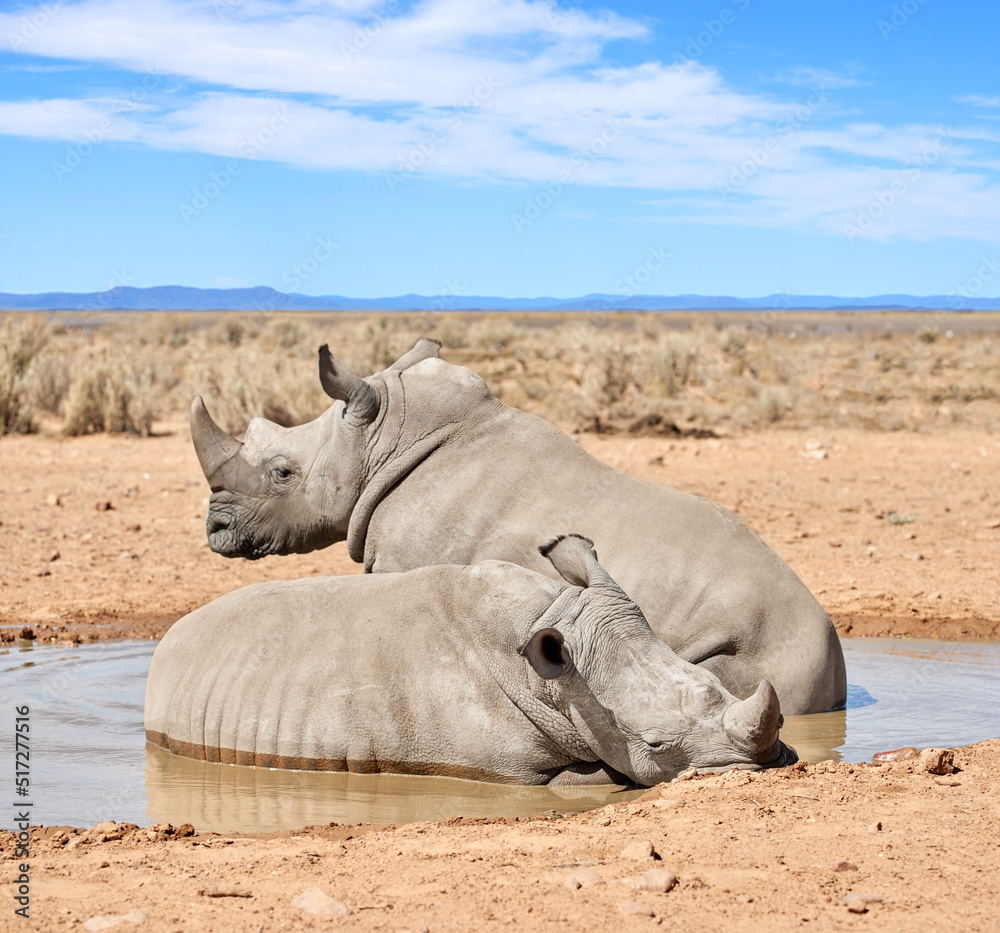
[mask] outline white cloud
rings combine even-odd
[[[857,67],[839,73],[801,65],[779,78],[789,85],[823,89],[799,100],[736,90],[714,69],[692,62],[668,65],[655,60],[611,68],[602,55],[608,41],[646,39],[647,26],[611,13],[592,13],[546,0],[424,0],[408,6],[400,0],[143,0],[80,0],[63,4],[20,50],[32,55],[122,68],[128,108],[101,99],[0,102],[0,133],[75,141],[111,112],[113,122],[101,138],[136,142],[159,149],[261,158],[311,170],[351,170],[496,182],[543,183],[567,174],[573,183],[654,189],[673,195],[706,195],[689,219],[710,223],[779,224],[823,230],[836,229],[917,159],[922,180],[872,227],[871,235],[977,235],[1000,218],[994,138],[980,129],[844,121],[829,99],[835,90],[859,84]],[[0,35],[11,33],[23,19],[24,12],[0,15]],[[962,101],[992,107],[997,99],[971,96]],[[920,161],[946,138],[932,162]],[[733,196],[718,196],[728,183]]]

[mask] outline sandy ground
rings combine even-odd
[[[755,774],[733,772],[658,785],[634,802],[561,818],[556,814],[525,820],[453,820],[385,828],[326,826],[263,836],[195,834],[187,827],[100,824],[85,832],[59,827],[36,831],[30,873],[30,920],[13,917],[11,895],[18,870],[12,834],[1,833],[3,901],[0,928],[24,930],[274,931],[343,928],[380,930],[620,930],[662,928],[683,931],[822,929],[997,931],[1000,927],[1000,739],[957,750],[952,774],[927,773],[920,758],[878,766],[822,763]]]
[[[2,904],[0,929],[39,930],[262,931],[350,927],[393,930],[586,929],[750,930],[951,927],[972,931],[1000,931],[1000,739],[957,751],[954,774],[929,774],[917,758],[880,766],[821,763],[753,775],[702,776],[653,788],[640,800],[561,819],[557,813],[529,820],[460,820],[393,827],[324,826],[264,836],[196,834],[166,826],[34,829],[30,864],[31,920],[15,917],[12,896],[19,869],[11,833],[0,833]],[[957,428],[933,434],[801,433],[781,432],[705,441],[583,436],[580,443],[614,466],[718,500],[738,512],[792,565],[828,608],[842,633],[977,639],[1000,638],[1000,490],[995,481],[1000,438]],[[60,642],[128,636],[157,639],[179,615],[230,589],[262,579],[357,571],[341,546],[320,553],[251,563],[218,558],[204,544],[205,487],[183,424],[169,424],[155,437],[0,437],[0,620],[4,640],[16,639],[27,626],[39,640]]]
[[[771,432],[717,440],[677,440],[581,435],[580,442],[603,460],[654,481],[706,496],[734,509],[797,571],[831,613],[841,634],[973,639],[1000,639],[1000,487],[995,481],[1000,437],[957,427],[937,433]],[[38,639],[55,642],[120,637],[159,638],[180,615],[233,588],[260,580],[358,571],[342,545],[311,554],[251,562],[221,558],[207,548],[204,525],[208,488],[200,472],[183,422],[161,425],[162,436],[144,439],[98,435],[71,439],[46,435],[0,437],[0,638],[10,641],[27,626]]]

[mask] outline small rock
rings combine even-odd
[[[60,553],[57,549],[42,557],[43,562],[54,562],[60,559]]]
[[[850,912],[862,914],[867,912],[869,904],[878,904],[883,902],[882,898],[876,895],[863,893],[851,893],[844,896],[843,903]]]
[[[697,768],[691,767],[679,773],[674,780],[679,781],[685,781],[690,780],[698,774]]]
[[[653,844],[648,841],[638,841],[627,846],[620,854],[621,858],[633,860],[644,860],[654,858],[655,854],[655,850]]]
[[[19,640],[35,640],[35,634],[31,628],[27,627],[23,627],[18,636]]]
[[[919,769],[928,773],[942,775],[950,774],[955,771],[954,762],[954,751],[950,749],[928,748],[919,753]]]
[[[126,914],[118,915],[100,915],[92,917],[85,922],[84,929],[90,933],[96,933],[116,926],[125,921],[135,925],[142,924],[148,920],[148,916],[140,910],[134,910]]]
[[[51,571],[47,568],[43,568],[36,571],[35,575],[39,577],[44,577],[51,576]]]
[[[565,883],[568,888],[573,891],[586,887],[604,883],[604,879],[598,872],[591,868],[587,868],[575,872],[569,876]]]
[[[882,831],[882,824],[880,821],[876,821],[868,826],[868,831],[873,833],[877,833]]]
[[[108,500],[103,499],[99,500],[95,503],[95,510],[100,512],[105,511],[109,511],[114,510],[113,504]]]
[[[647,917],[651,918],[655,916],[654,911],[649,908],[634,901],[628,900],[617,902],[617,907],[622,914],[629,916]]]
[[[625,880],[626,883],[638,890],[656,893],[667,893],[677,884],[677,876],[665,869],[651,869],[639,875]]]
[[[62,502],[61,497],[53,493],[49,493],[46,498],[46,504],[49,506],[61,506]]]
[[[934,782],[939,785],[950,787],[954,787],[961,786],[960,782],[950,777],[935,777]]]
[[[99,868],[105,868],[110,867],[110,863],[106,860],[105,860],[100,863]]]
[[[753,903],[754,898],[750,895],[740,894],[735,897],[735,901],[738,903],[745,904]]]
[[[832,869],[836,872],[859,871],[858,867],[856,864],[846,861],[841,861]]]
[[[886,762],[906,760],[919,757],[921,752],[913,746],[909,747],[904,747],[884,752],[878,753],[872,756],[872,762]]]
[[[704,880],[700,876],[692,874],[682,875],[680,880],[684,887],[692,889],[702,889],[706,887]]]
[[[125,530],[131,532],[137,532],[141,531],[141,523],[132,523],[125,526]]]
[[[177,827],[174,832],[175,837],[187,837],[195,835],[195,830],[192,824],[188,823],[184,823]]]
[[[329,917],[345,917],[350,915],[354,912],[348,906],[337,901],[317,887],[311,887],[293,898],[292,905],[314,915]]]

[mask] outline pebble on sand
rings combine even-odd
[[[650,917],[651,918],[655,916],[654,911],[649,908],[634,901],[628,900],[617,902],[617,907],[621,913],[630,916]]]
[[[954,761],[954,751],[950,749],[928,748],[919,753],[919,770],[932,774],[945,775],[955,772]]]
[[[634,860],[645,860],[655,858],[655,851],[653,843],[647,840],[637,841],[625,847],[620,854],[620,858]]]
[[[566,881],[566,885],[571,891],[575,891],[581,888],[603,883],[604,879],[598,872],[590,868],[588,868],[572,873]]]
[[[149,917],[143,912],[136,909],[126,914],[116,915],[100,915],[92,917],[85,922],[84,929],[89,933],[98,933],[116,926],[126,921],[134,925],[145,923]]]
[[[655,893],[667,893],[676,886],[678,879],[673,873],[665,869],[651,869],[639,875],[625,880],[625,882],[637,890]]]
[[[843,903],[851,913],[866,913],[868,909],[868,904],[878,904],[884,902],[880,896],[864,893],[851,893],[844,896]]]
[[[914,747],[909,746],[875,754],[871,757],[873,762],[886,762],[906,760],[920,756],[920,751]]]
[[[292,905],[313,915],[329,917],[346,917],[353,913],[350,907],[337,901],[318,887],[310,887],[292,899]]]

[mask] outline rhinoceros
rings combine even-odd
[[[252,420],[241,443],[227,435],[213,422],[199,396],[192,405],[191,438],[212,491],[206,525],[212,550],[227,556],[251,558],[315,550],[346,539],[350,556],[371,572],[398,572],[434,564],[503,559],[555,575],[534,544],[571,527],[588,536],[607,557],[608,569],[640,606],[655,633],[682,658],[714,672],[733,694],[746,698],[764,678],[774,684],[786,713],[799,714],[839,708],[847,699],[844,657],[830,618],[795,573],[733,513],[704,499],[636,478],[600,462],[554,425],[501,403],[472,370],[437,359],[438,343],[422,338],[409,353],[385,370],[362,380],[324,346],[320,350],[320,380],[334,402],[320,418],[298,427],[284,428],[260,418]]]
[[[654,635],[639,609],[600,565],[588,539],[564,535],[540,549],[563,579],[557,580],[511,563],[490,560],[469,566],[433,566],[402,573],[314,578],[256,584],[230,593],[178,620],[155,650],[147,683],[144,723],[148,740],[187,757],[269,767],[442,775],[516,784],[630,783],[645,786],[673,778],[683,769],[758,768],[795,762],[796,753],[778,739],[782,719],[775,690],[764,680],[750,699],[737,700],[710,671],[682,661]]]

